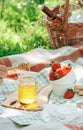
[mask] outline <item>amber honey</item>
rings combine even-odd
[[[31,104],[35,102],[36,102],[36,96],[37,98],[36,90],[36,86],[35,79],[34,81],[32,77],[25,77],[27,78],[23,78],[19,84],[18,87],[18,100],[20,103],[27,104]]]

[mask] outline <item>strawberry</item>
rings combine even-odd
[[[55,76],[53,71],[51,70],[49,74],[49,79],[53,81],[54,80],[56,80]]]
[[[13,79],[17,79],[18,78],[18,74],[14,72],[15,73],[11,73],[7,75],[7,78]]]
[[[61,68],[61,67],[60,63],[56,62],[57,63],[53,63],[51,67],[54,72],[59,68]]]
[[[72,67],[68,65],[64,65],[63,67],[66,71],[67,73],[71,71]]]
[[[74,95],[74,91],[72,89],[69,89],[65,92],[64,97],[65,99],[69,99],[73,97]]]
[[[66,73],[65,70],[66,69],[60,68],[56,70],[56,74],[58,74],[60,78],[64,76],[65,76]]]

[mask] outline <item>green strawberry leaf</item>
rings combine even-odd
[[[60,76],[59,75],[55,73],[54,75],[56,79],[60,79]]]
[[[68,66],[71,66],[70,62],[69,64],[68,62]]]
[[[55,62],[54,61],[50,61],[52,62],[48,65],[51,66],[53,66],[51,65]]]

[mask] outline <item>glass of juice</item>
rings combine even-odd
[[[35,77],[31,76],[21,75],[19,79],[18,90],[18,101],[23,104],[27,105],[36,103],[37,97],[37,95],[36,88],[37,90],[36,86],[36,82]]]

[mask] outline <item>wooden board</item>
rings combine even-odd
[[[2,103],[1,105],[5,107],[17,109],[22,110],[34,111],[38,111],[43,109],[43,107],[39,105],[38,104],[32,107],[29,106],[28,108],[28,105],[26,106],[18,102],[17,97],[17,92],[16,91],[14,92],[7,97]]]
[[[17,109],[22,110],[35,111],[39,111],[43,110],[43,106],[42,108],[43,104],[44,104],[48,103],[48,99],[50,94],[51,94],[52,90],[53,89],[49,86],[45,87],[46,88],[42,87],[39,87],[37,90],[37,103],[35,103],[31,105],[27,105],[19,103],[18,100],[17,91],[16,91],[12,93],[3,101],[1,105],[5,107]]]

